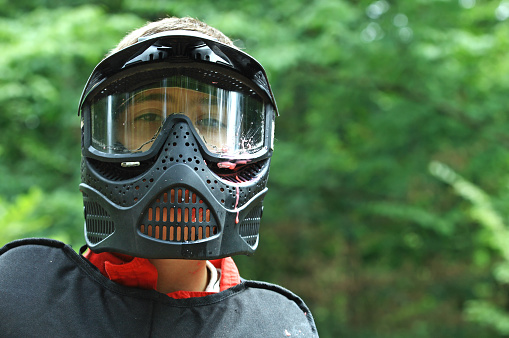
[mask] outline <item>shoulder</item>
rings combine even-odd
[[[27,270],[35,272],[39,270],[44,266],[49,265],[58,265],[63,263],[69,265],[76,265],[75,261],[81,259],[72,248],[65,244],[56,240],[40,238],[28,238],[11,242],[0,248],[0,270],[3,274],[7,271],[12,270],[21,273]]]
[[[63,243],[55,240],[40,238],[28,238],[11,242],[0,248],[0,269],[4,270],[11,268],[21,269],[28,265],[32,266],[35,261],[41,260],[46,260],[46,257],[65,255],[65,251],[72,251],[72,249]]]
[[[243,280],[243,284],[245,288],[245,292],[249,297],[251,311],[259,311],[258,316],[269,318],[275,322],[286,323],[288,326],[287,333],[290,334],[302,335],[304,333],[317,335],[317,331],[314,319],[308,307],[300,297],[291,291],[278,285],[261,281]]]
[[[67,245],[57,240],[42,238],[24,238],[26,239],[21,239],[13,241],[4,245],[4,246],[0,248],[0,256],[8,251],[16,248],[25,246],[29,245],[44,246],[59,248],[65,247]]]

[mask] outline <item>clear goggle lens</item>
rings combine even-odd
[[[90,107],[91,121],[91,146],[100,152],[108,154],[120,154],[141,153],[150,149],[159,135],[166,118],[174,114],[182,114],[188,117],[209,151],[220,156],[236,158],[248,157],[259,152],[264,148],[265,134],[265,106],[262,99],[252,91],[239,91],[220,88],[214,82],[206,83],[184,75],[177,75],[131,90],[125,90],[122,85],[108,95],[104,95],[93,101]]]

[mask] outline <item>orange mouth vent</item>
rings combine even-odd
[[[141,233],[149,237],[165,241],[174,242],[190,242],[197,241],[209,238],[215,235],[219,232],[218,223],[212,213],[210,208],[199,195],[195,192],[186,188],[177,187],[170,190],[159,195],[149,207],[145,211],[139,229]]]

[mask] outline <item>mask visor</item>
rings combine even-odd
[[[206,148],[213,156],[228,158],[254,158],[267,149],[266,141],[266,109],[262,98],[247,86],[229,76],[220,79],[203,73],[201,79],[181,74],[161,77],[159,80],[139,85],[139,78],[133,77],[118,80],[88,99],[90,115],[90,146],[106,156],[113,154],[118,155],[143,154],[150,150],[158,137],[168,137],[160,134],[165,120],[175,114],[183,114],[189,118]]]

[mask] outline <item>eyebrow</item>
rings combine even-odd
[[[139,93],[134,96],[134,102],[135,104],[150,101],[161,101],[166,100],[167,96],[171,99],[173,99],[171,95],[166,95],[165,93],[153,93],[146,95],[141,95],[144,93]]]
[[[146,95],[142,95],[142,93],[134,94],[134,103],[137,104],[150,101],[165,101],[163,100],[172,101],[176,101],[173,95],[166,93],[153,93]],[[210,101],[214,102],[218,102],[220,100],[214,95],[207,95],[207,96],[195,98],[191,101],[199,102],[201,103]]]

